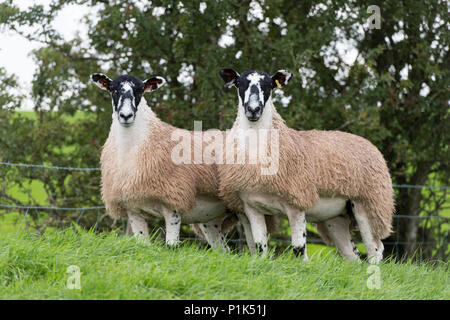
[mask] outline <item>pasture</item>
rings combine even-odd
[[[0,298],[15,299],[254,299],[262,300],[269,299],[450,299],[450,282],[447,263],[439,262],[433,265],[429,263],[414,264],[410,262],[396,263],[392,260],[384,261],[376,268],[364,262],[360,264],[345,262],[332,250],[315,251],[308,262],[301,262],[288,251],[280,255],[261,258],[244,253],[227,253],[201,248],[195,243],[187,243],[177,249],[169,249],[161,242],[140,243],[133,237],[118,236],[115,232],[99,234],[79,229],[68,229],[46,233],[41,237],[25,232],[0,234]],[[78,266],[80,273],[80,289],[70,289],[67,284],[71,275],[68,271],[69,266]]]

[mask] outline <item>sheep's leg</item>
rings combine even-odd
[[[291,230],[291,235],[292,239],[291,240],[294,254],[299,257],[301,255],[303,260],[307,260],[306,243],[306,223],[305,212],[291,207],[285,209],[287,214]]]
[[[179,238],[180,234],[181,222],[181,216],[175,211],[167,209],[165,209],[163,213],[164,219],[165,219],[166,235],[166,244],[169,246],[178,246],[180,242]]]
[[[313,223],[317,231],[317,232],[323,241],[327,246],[334,246],[334,243],[330,236],[324,223],[320,222],[315,222],[317,223]]]
[[[254,254],[256,251],[255,241],[254,240],[250,223],[246,215],[241,213],[237,214],[238,218],[244,229],[245,236],[248,247],[251,254]]]
[[[255,244],[256,251],[264,256],[267,252],[268,249],[267,244],[267,229],[265,219],[263,214],[261,214],[256,210],[244,202],[244,207],[245,213],[250,223],[252,234]]]
[[[223,217],[219,217],[208,222],[204,223],[198,225],[205,239],[212,248],[223,248],[227,251],[231,250],[226,243],[225,238],[221,231],[221,226],[224,219]]]
[[[377,264],[382,260],[384,247],[382,242],[374,236],[370,226],[366,211],[364,207],[361,203],[352,201],[353,212],[360,231],[361,237],[365,245],[367,253],[369,263],[373,264]]]
[[[205,239],[205,237],[199,225],[200,224],[190,224],[190,226],[192,230],[199,238],[204,239]]]
[[[140,239],[148,239],[149,234],[148,231],[148,226],[146,220],[141,215],[130,212],[128,212],[128,217],[132,232],[134,236],[139,238]]]
[[[359,259],[358,252],[351,239],[350,230],[349,232],[350,223],[349,218],[345,216],[339,216],[323,222],[318,223],[318,230],[320,229],[322,233],[325,233],[325,237],[329,238],[338,250],[342,257],[351,261]]]
[[[360,254],[360,253],[353,241],[352,239],[351,243],[354,254],[358,257],[359,260]]]

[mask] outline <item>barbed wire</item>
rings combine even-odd
[[[9,166],[25,167],[30,168],[35,168],[50,169],[57,170],[78,171],[99,171],[102,169],[96,167],[90,168],[71,167],[57,166],[52,166],[36,164],[13,163],[10,162],[0,162],[0,165]]]
[[[395,214],[394,213],[393,218],[402,218],[417,219],[421,218],[422,219],[434,218],[449,219],[450,221],[450,217],[447,217],[439,215],[435,215],[429,216],[431,215],[425,216],[419,216],[405,215]]]
[[[8,162],[0,162],[0,165],[7,166],[14,166],[32,168],[50,169],[55,170],[79,171],[100,171],[102,168],[94,167],[88,167],[84,168],[80,167],[55,166],[51,166],[38,164],[15,163]],[[446,190],[450,189],[450,186],[437,186],[421,185],[399,184],[393,184],[393,187],[398,188],[410,188],[431,189],[435,189]]]
[[[33,210],[39,215],[43,211],[51,210],[56,211],[79,211],[79,215],[76,219],[75,224],[79,225],[80,220],[86,212],[92,212],[97,215],[96,221],[92,231],[97,232],[99,226],[99,222],[108,214],[100,212],[106,207],[102,206],[80,207],[76,208],[68,207],[32,206],[4,205],[0,204],[0,208],[5,208],[7,211],[12,210],[21,210],[25,211],[16,231],[16,234],[18,234],[26,220],[30,211]],[[390,240],[384,240],[383,245],[390,245],[394,246],[395,250],[399,250],[398,246],[407,245],[414,243],[420,247],[428,245],[438,245],[442,247],[449,247],[450,242],[446,241],[428,241],[424,239],[415,242],[405,241],[401,241],[398,237],[394,241]],[[434,216],[413,216],[396,214],[392,217],[398,221],[405,219],[439,219],[450,220],[450,217],[446,217],[438,215]],[[291,243],[290,239],[271,238],[270,242],[289,247]],[[205,243],[206,240],[201,238],[187,236],[189,237],[180,237],[180,241],[193,241]],[[246,238],[235,238],[233,239],[228,239],[227,242],[239,244],[240,246],[246,243]],[[312,238],[308,237],[308,243],[315,244],[326,244],[322,239],[313,237]],[[127,232],[124,220],[121,229],[126,235]],[[363,242],[355,240],[354,244],[362,244]]]
[[[393,184],[393,187],[398,188],[409,188],[428,189],[435,189],[446,190],[450,189],[450,186],[437,186],[419,185],[401,184]]]
[[[75,223],[77,224],[86,211],[95,211],[97,215],[97,220],[94,227],[94,232],[97,230],[99,221],[101,215],[99,210],[104,209],[104,206],[85,207],[77,208],[63,208],[40,206],[24,206],[4,205],[0,205],[2,207],[11,209],[15,208],[22,209],[26,209],[25,213],[16,231],[16,235],[19,232],[30,210],[40,210],[38,209],[47,210],[49,209],[54,210],[60,210],[81,211]],[[438,216],[419,216],[397,215],[392,216],[399,219],[405,218],[416,219],[421,219],[440,218],[450,220],[450,217]],[[428,244],[436,245],[436,244],[448,246],[450,242],[446,241],[443,242],[439,241],[417,241],[417,245],[430,245]],[[386,245],[402,245],[411,244],[412,242],[401,241],[397,239],[397,241],[382,241]],[[276,243],[282,243],[290,246],[291,240],[287,239],[271,238],[270,241]],[[206,242],[206,240],[198,237],[180,237],[180,240],[185,241],[195,241]],[[227,242],[236,243],[246,243],[246,238],[238,238],[236,239],[228,239]],[[324,244],[326,243],[321,239],[309,238],[307,243]],[[361,241],[355,241],[355,244],[361,244]],[[123,225],[122,229],[125,229]]]
[[[105,206],[101,206],[83,207],[62,207],[42,206],[32,206],[14,205],[10,205],[0,204],[0,208],[15,209],[21,209],[42,210],[54,210],[69,211],[90,210],[105,209]]]
[[[105,209],[105,206],[78,207],[63,207],[41,206],[34,206],[14,205],[10,205],[0,204],[0,208],[10,209],[37,210],[50,210],[59,211],[57,210],[64,211],[80,211],[98,210]],[[433,218],[450,220],[450,217],[447,217],[439,215],[428,215],[412,216],[408,215],[394,214],[393,218],[419,219],[428,219]]]

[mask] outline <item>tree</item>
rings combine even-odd
[[[0,143],[9,145],[1,154],[18,162],[52,163],[62,165],[95,167],[110,124],[109,97],[89,84],[89,74],[102,71],[112,77],[128,72],[143,79],[152,74],[163,75],[168,81],[168,86],[145,98],[162,119],[177,126],[192,129],[194,120],[203,120],[203,128],[230,128],[236,113],[236,95],[224,91],[218,73],[221,67],[232,67],[239,71],[255,69],[273,73],[278,69],[294,70],[294,77],[287,89],[275,93],[276,105],[289,126],[299,129],[339,129],[364,136],[374,143],[386,157],[395,183],[417,185],[432,183],[448,185],[449,179],[449,97],[448,40],[447,1],[338,1],[322,4],[305,1],[272,0],[260,1],[205,1],[200,5],[194,1],[175,1],[161,0],[152,2],[67,0],[53,2],[47,9],[37,4],[22,12],[10,0],[0,5],[0,23],[29,39],[43,43],[43,47],[33,53],[38,66],[33,83],[33,95],[37,120],[27,130],[46,134],[31,136],[32,144],[19,149],[29,137],[17,135],[14,147],[0,131]],[[63,175],[46,179],[37,173],[26,178],[40,180],[46,185],[49,203],[77,206],[98,203],[98,173],[85,175]],[[98,19],[85,18],[89,30],[88,39],[65,40],[50,24],[66,5],[86,5],[96,11]],[[397,212],[403,215],[416,216],[431,206],[426,189],[398,189]],[[417,236],[422,225],[415,219],[400,220],[397,232],[401,240],[412,244],[398,246],[398,255],[411,255],[417,248]],[[368,25],[372,12],[367,8],[377,4],[381,14],[381,29],[370,29]],[[445,192],[435,193],[434,215],[446,199]],[[353,48],[354,55],[345,55],[342,51],[346,46]],[[79,111],[84,112],[74,121],[67,118]],[[437,232],[426,229],[427,235],[433,239]],[[8,126],[19,126],[18,122],[10,119]],[[226,44],[224,34],[235,39]]]

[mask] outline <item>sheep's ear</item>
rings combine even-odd
[[[144,81],[144,87],[145,85],[144,92],[149,92],[157,90],[159,87],[163,86],[166,82],[166,81],[163,77],[157,76],[153,77],[152,77]]]
[[[225,68],[220,70],[220,75],[225,83],[225,85],[228,89],[229,88],[233,86],[236,86],[237,81],[240,75],[239,74],[239,73],[232,69],[229,68]]]
[[[284,70],[279,70],[271,77],[272,79],[272,88],[280,88],[280,89],[286,85],[289,81],[291,78],[293,74],[291,72]]]
[[[104,90],[110,90],[110,85],[112,81],[112,80],[105,75],[100,73],[96,73],[91,75],[91,80],[99,87]]]

